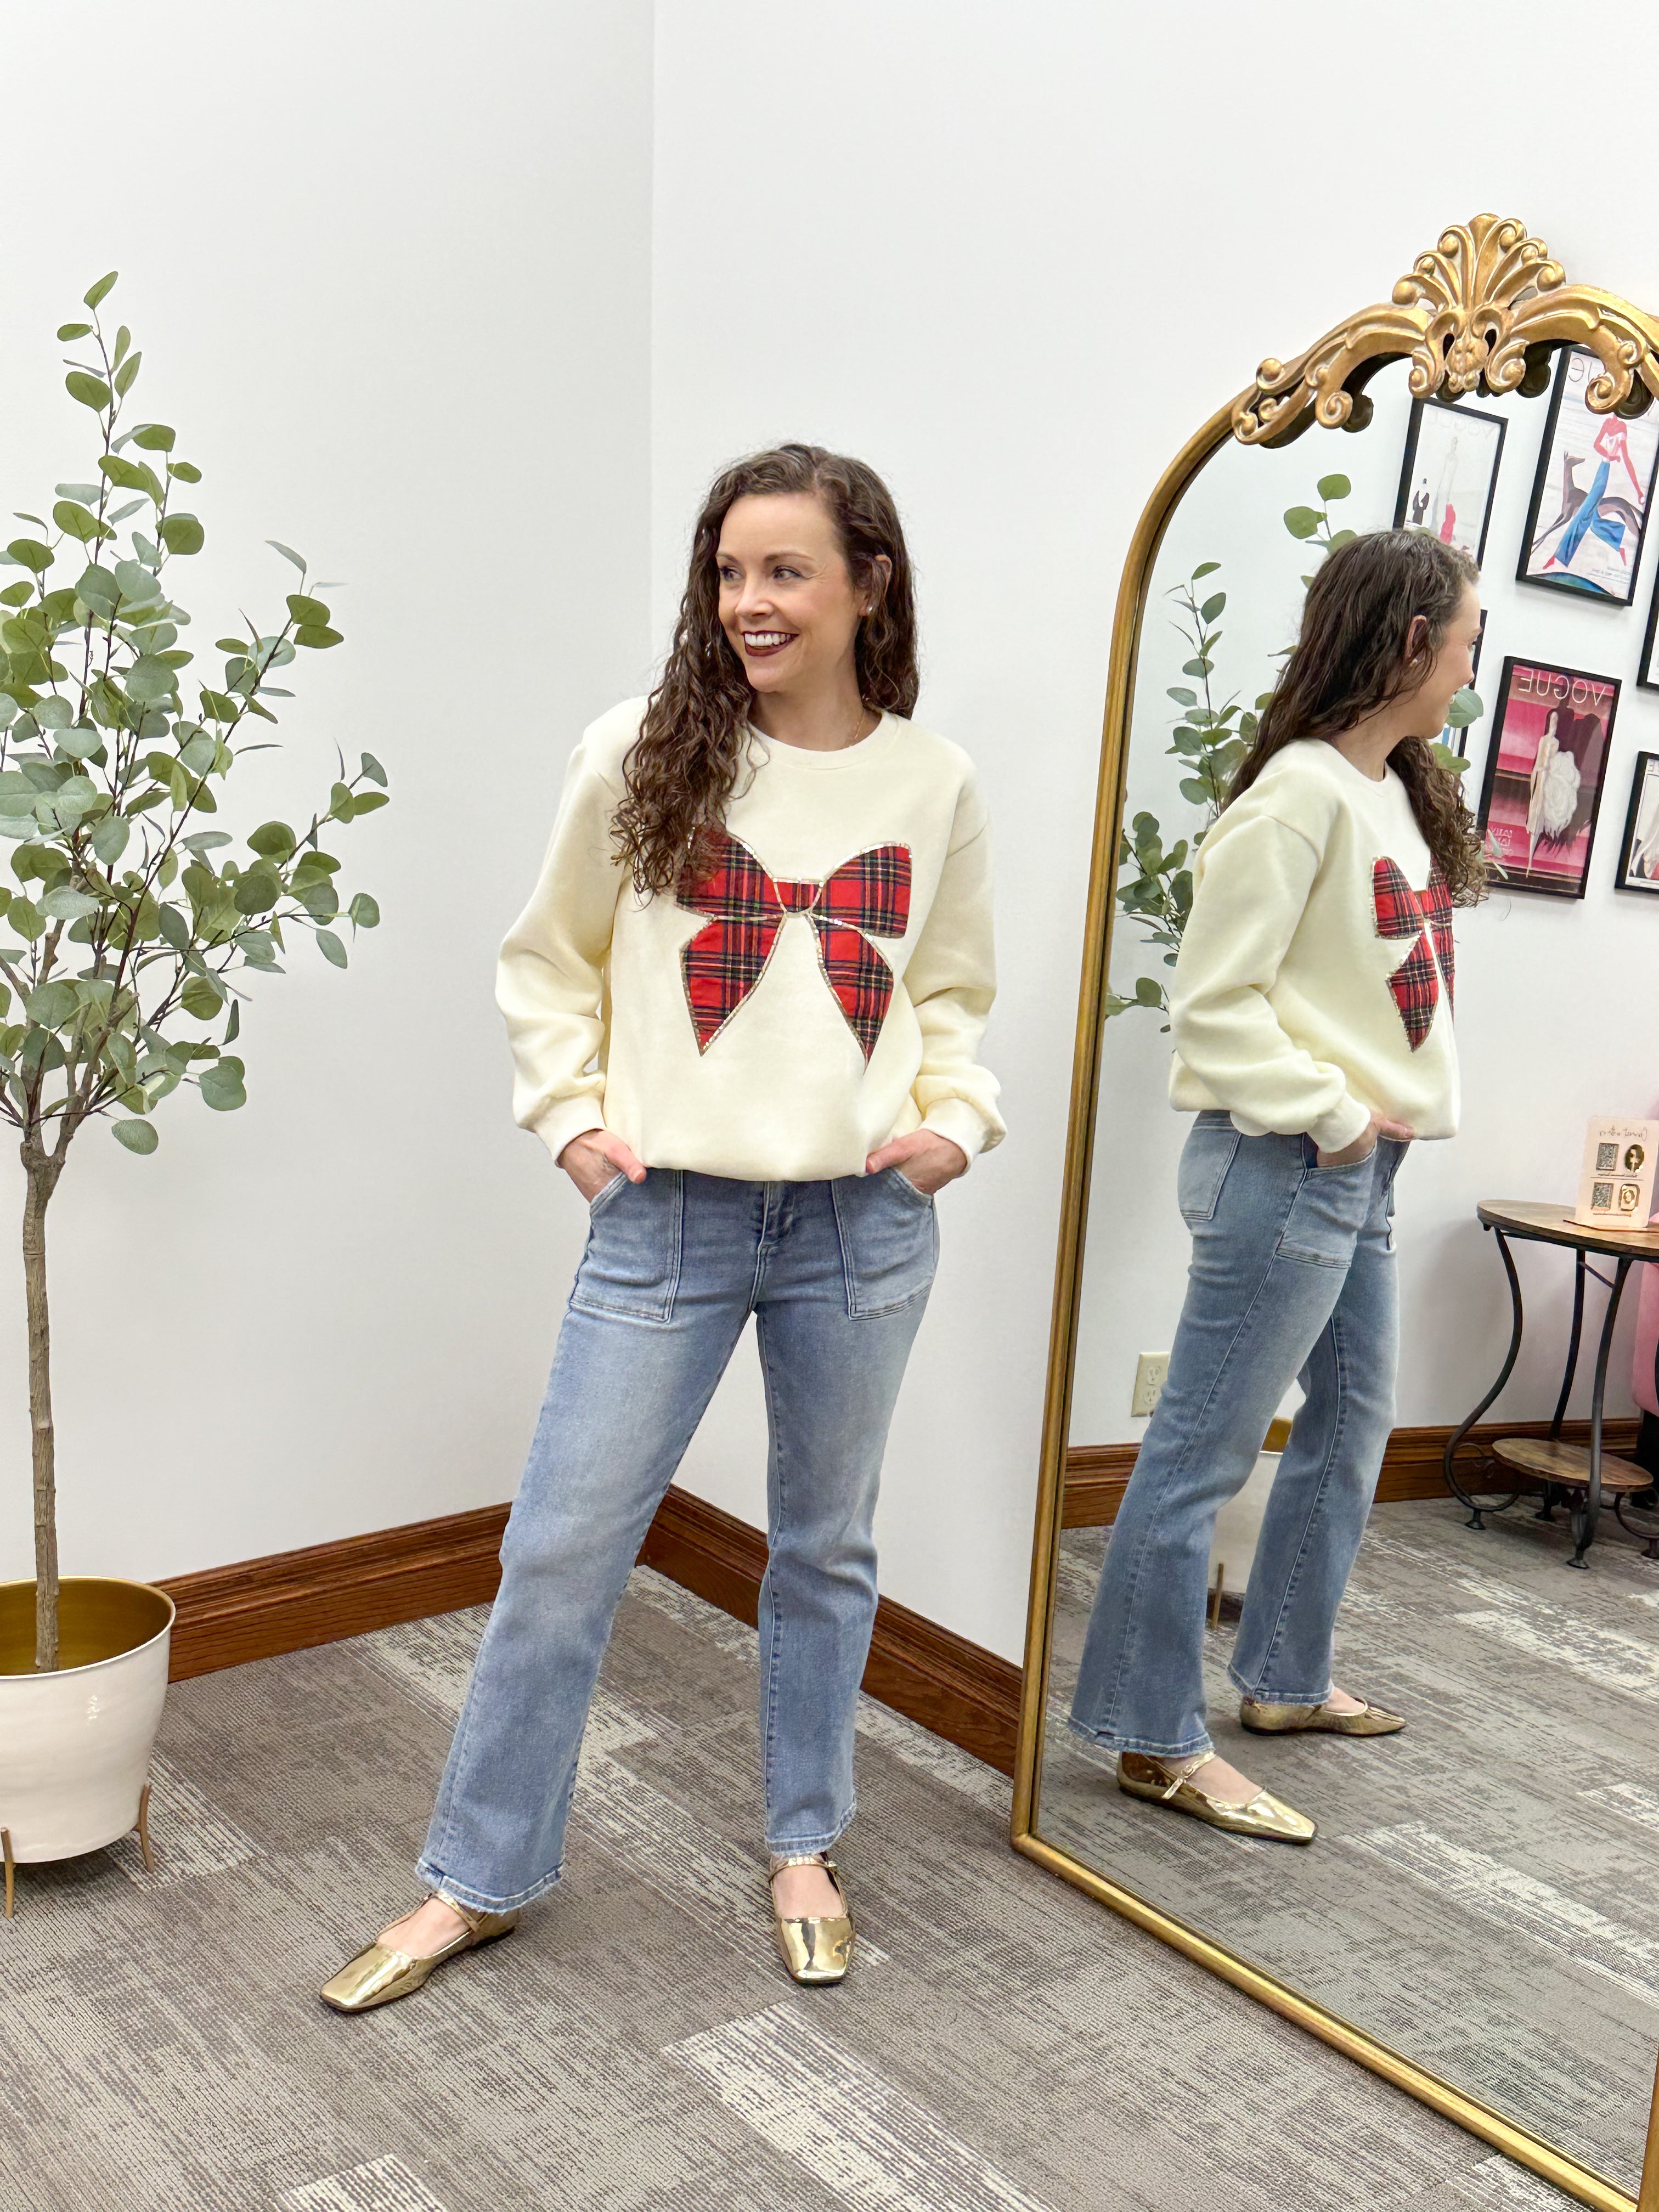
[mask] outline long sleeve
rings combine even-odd
[[[924,1126],[957,1144],[969,1159],[1000,1142],[1006,1131],[997,1106],[1000,1085],[975,1056],[995,992],[990,842],[982,809],[970,787],[957,813],[969,833],[947,853],[931,910],[907,965],[904,981],[922,1036],[922,1060],[911,1091]]]
[[[1287,950],[1303,919],[1320,866],[1320,853],[1304,835],[1264,812],[1231,824],[1224,817],[1203,848],[1201,872],[1170,994],[1172,1041],[1181,1060],[1220,1105],[1265,1132],[1310,1133],[1322,1150],[1340,1150],[1360,1136],[1370,1120],[1369,1109],[1351,1095],[1344,1070],[1300,1047],[1282,1024],[1267,995],[1278,981]]]
[[[605,1073],[597,1062],[604,1043],[605,977],[617,907],[626,878],[611,843],[609,826],[618,797],[599,772],[586,743],[574,753],[568,769],[552,837],[532,896],[503,943],[497,968],[496,998],[506,1020],[515,1068],[512,1110],[518,1124],[538,1133],[555,1159],[573,1138],[604,1126]]]

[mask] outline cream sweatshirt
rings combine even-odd
[[[1448,1138],[1457,1130],[1460,1082],[1452,1028],[1454,963],[1450,896],[1418,827],[1404,784],[1391,769],[1376,783],[1322,738],[1291,742],[1204,837],[1194,867],[1194,897],[1170,993],[1174,1057],[1169,1095],[1176,1109],[1225,1109],[1243,1134],[1309,1133],[1322,1150],[1340,1150],[1361,1136],[1372,1110],[1408,1124],[1419,1138]]]
[[[617,858],[610,830],[645,702],[635,699],[593,723],[571,759],[540,880],[502,946],[496,987],[516,1066],[513,1112],[556,1157],[572,1138],[602,1127],[620,1134],[645,1164],[755,1181],[805,1181],[861,1174],[869,1152],[923,1125],[957,1143],[970,1159],[1003,1136],[996,1082],[975,1058],[994,988],[987,815],[968,757],[945,738],[890,714],[862,742],[838,752],[807,751],[751,735],[749,764],[727,808],[720,869],[703,884],[641,899]]]

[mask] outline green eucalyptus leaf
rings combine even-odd
[[[311,649],[326,649],[343,641],[343,634],[325,625],[301,623],[294,633],[295,642],[301,647]]]
[[[130,355],[115,370],[112,381],[116,393],[123,397],[128,392],[137,376],[142,358],[142,350]]]
[[[1358,534],[1353,529],[1344,529],[1334,533],[1329,538],[1327,552],[1334,552],[1354,541]]]
[[[1321,499],[1328,503],[1341,501],[1351,495],[1352,487],[1350,480],[1346,475],[1335,473],[1322,477],[1317,481],[1316,490]]]
[[[378,926],[381,917],[378,903],[372,896],[365,892],[360,892],[352,898],[348,912],[350,921],[356,928],[372,928]]]
[[[144,704],[154,703],[170,697],[175,690],[175,672],[157,657],[145,653],[135,661],[125,673],[125,687],[131,697]]]
[[[112,270],[92,285],[83,297],[84,306],[94,310],[112,288],[118,280],[118,271]]]
[[[1455,728],[1465,728],[1483,716],[1485,711],[1483,701],[1471,687],[1465,687],[1455,695],[1447,713],[1447,726]]]
[[[1224,610],[1226,604],[1226,595],[1224,592],[1217,592],[1206,599],[1200,610],[1200,619],[1206,627],[1214,623]]]
[[[157,422],[149,422],[139,427],[133,434],[133,443],[143,450],[170,452],[175,441],[175,432],[171,427]]]
[[[179,756],[181,764],[193,775],[198,776],[206,774],[215,764],[217,756],[217,741],[206,732],[198,731],[185,742]]]
[[[254,852],[279,864],[285,863],[294,854],[297,846],[297,839],[292,829],[283,822],[273,820],[261,825],[248,836],[246,842]]]
[[[1214,561],[1207,561],[1200,564],[1192,573],[1191,581],[1195,582],[1217,570],[1220,564]]]
[[[348,956],[344,945],[332,931],[319,927],[316,932],[316,940],[319,949],[331,963],[343,969],[348,964]]]
[[[202,471],[193,464],[181,461],[175,463],[167,463],[167,473],[170,477],[183,482],[193,483],[202,481]]]
[[[1304,506],[1297,506],[1286,510],[1283,519],[1287,532],[1296,539],[1305,540],[1314,536],[1324,518],[1320,512]]]
[[[182,513],[166,516],[160,524],[159,535],[169,553],[180,556],[190,556],[200,551],[204,542],[204,532],[199,520],[194,516]]]
[[[159,1133],[150,1121],[141,1120],[118,1120],[112,1123],[112,1134],[130,1151],[141,1156],[154,1153],[159,1143]]]
[[[161,903],[158,908],[156,920],[160,935],[173,950],[183,953],[188,947],[192,939],[189,922],[176,907]]]
[[[59,343],[72,343],[91,333],[94,325],[84,322],[70,322],[58,327],[56,336]]]
[[[269,912],[276,903],[282,894],[281,882],[275,870],[262,861],[237,879],[234,897],[237,911],[243,915],[252,917]]]
[[[298,568],[303,576],[308,565],[301,556],[279,541],[272,539],[265,542]]]
[[[240,1005],[233,1001],[223,1039],[225,1045],[236,1041],[240,1032]]]
[[[362,775],[383,787],[386,787],[388,781],[386,772],[376,757],[366,752],[361,756],[361,772]]]
[[[107,870],[114,865],[125,849],[131,835],[131,823],[119,814],[112,812],[94,825],[89,838],[94,853]]]
[[[52,563],[54,556],[50,548],[40,541],[20,538],[10,542],[5,549],[14,563],[28,569],[37,574],[43,574]]]
[[[236,1110],[246,1103],[244,1063],[234,1056],[224,1056],[204,1070],[198,1080],[200,1091],[204,1102],[213,1109],[222,1111]]]
[[[111,387],[99,377],[84,370],[70,370],[65,380],[65,388],[70,397],[96,412],[101,412],[111,404],[112,398]]]
[[[51,919],[72,922],[93,915],[100,909],[100,900],[64,884],[46,891],[40,902],[42,911]]]
[[[52,980],[39,985],[28,995],[26,1005],[30,1020],[46,1030],[54,1030],[71,1019],[79,1009],[79,1000],[72,983],[60,980]]]
[[[194,1018],[210,1020],[216,1018],[223,1007],[223,996],[217,985],[207,975],[194,975],[188,979],[182,990],[180,1002],[184,1011]]]
[[[52,520],[67,534],[85,544],[112,538],[114,534],[112,529],[79,503],[67,500],[58,500],[52,508]]]
[[[301,594],[289,594],[286,602],[291,616],[295,623],[301,625],[325,626],[330,621],[331,611],[325,604],[316,599]]]

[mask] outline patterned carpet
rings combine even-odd
[[[449,1968],[414,2001],[351,2021],[319,2005],[316,1986],[402,1900],[483,1616],[463,1613],[185,1682],[170,1692],[157,1767],[153,1876],[127,1844],[67,1865],[21,1869],[18,1917],[0,1926],[3,2212],[512,2212],[545,2206],[592,2212],[1547,2212],[1565,2200],[1010,1852],[1003,1778],[872,1702],[861,1713],[861,1815],[842,1855],[865,1942],[842,1989],[797,1991],[774,1961],[757,1864],[754,1634],[644,1571],[627,1596],[585,1755],[565,1884],[508,1942]]]
[[[1206,1639],[1211,1728],[1219,1753],[1321,1823],[1321,1837],[1307,1850],[1229,1837],[1130,1800],[1062,1723],[1109,1530],[1073,1531],[1065,1538],[1040,1833],[1635,2191],[1659,2041],[1659,1567],[1614,1530],[1592,1551],[1589,1572],[1567,1572],[1565,1529],[1540,1527],[1525,1504],[1475,1533],[1449,1499],[1376,1508],[1339,1623],[1338,1680],[1408,1716],[1405,1733],[1362,1743],[1314,1735],[1269,1741],[1244,1734],[1224,1670],[1232,1632],[1225,1625]]]

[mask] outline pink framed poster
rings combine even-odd
[[[1498,887],[1579,899],[1584,891],[1620,684],[1617,678],[1510,656],[1504,662],[1478,818],[1489,853],[1502,871]]]

